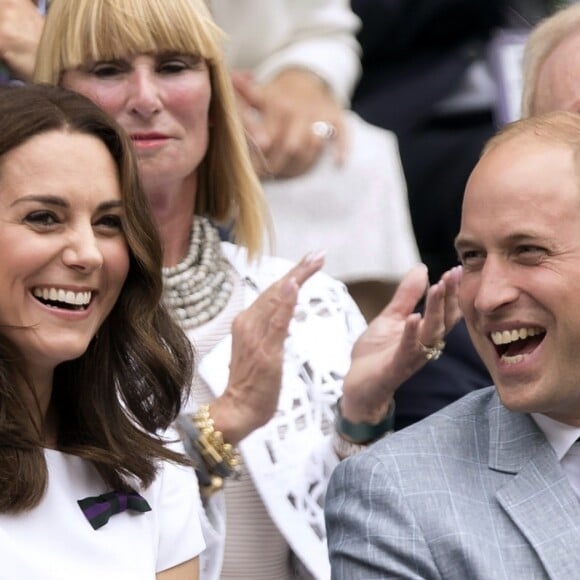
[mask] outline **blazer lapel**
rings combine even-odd
[[[490,416],[490,469],[514,474],[513,478],[497,492],[497,499],[504,510],[533,548],[550,578],[575,577],[580,567],[580,501],[573,491],[551,447],[540,430],[528,415],[509,411],[498,401]]]

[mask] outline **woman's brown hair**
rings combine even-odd
[[[123,227],[130,258],[129,272],[116,304],[85,353],[77,359],[61,363],[55,368],[52,400],[58,416],[57,449],[92,461],[107,484],[114,490],[127,488],[135,477],[146,488],[155,477],[157,459],[185,462],[182,456],[166,448],[159,432],[168,427],[177,415],[189,390],[193,357],[189,341],[162,305],[162,249],[149,209],[147,198],[142,191],[130,141],[118,125],[85,97],[59,88],[39,85],[0,88],[0,196],[2,161],[5,155],[35,136],[54,131],[92,136],[104,144],[115,162],[122,195]],[[34,419],[34,412],[27,408],[20,385],[25,381],[33,389],[20,362],[21,356],[3,334],[0,326],[0,512],[17,512],[32,508],[40,501],[47,483],[47,470],[42,448],[42,429]]]

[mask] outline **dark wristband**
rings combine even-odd
[[[362,423],[353,423],[343,417],[341,411],[340,405],[342,397],[338,399],[335,408],[335,429],[337,433],[353,443],[362,444],[369,443],[380,438],[386,433],[394,430],[395,414],[395,404],[394,399],[391,403],[387,414],[378,424]]]

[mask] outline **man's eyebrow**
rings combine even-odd
[[[539,240],[547,240],[548,236],[544,233],[530,230],[531,231],[515,232],[502,238],[500,243],[510,245],[529,242]],[[478,242],[470,236],[460,234],[455,238],[454,245],[457,250],[469,246],[477,246]]]
[[[458,250],[464,247],[469,245],[473,245],[475,243],[470,238],[464,235],[460,234],[458,235],[457,235],[454,241],[454,246],[456,250]]]

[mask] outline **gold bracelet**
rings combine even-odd
[[[208,499],[215,493],[223,489],[224,485],[224,479],[217,475],[212,475],[210,484],[206,486],[200,485],[200,494],[204,499]]]
[[[216,474],[222,478],[228,477],[238,473],[240,464],[240,457],[238,453],[231,444],[224,442],[223,435],[220,431],[216,430],[214,422],[209,413],[209,405],[202,405],[192,418],[199,432],[199,436],[195,443],[205,462],[210,472]]]

